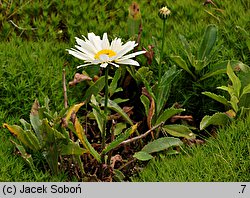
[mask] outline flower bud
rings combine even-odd
[[[168,16],[170,15],[171,11],[165,6],[161,8],[158,13],[159,17],[164,20],[167,19]]]

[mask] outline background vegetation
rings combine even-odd
[[[50,97],[52,109],[59,109],[63,107],[62,74],[63,65],[66,63],[67,82],[72,79],[76,71],[76,67],[80,62],[67,54],[66,50],[75,44],[75,36],[79,37],[92,31],[101,36],[105,31],[112,37],[122,37],[125,41],[129,39],[127,30],[128,8],[132,2],[107,0],[103,1],[99,0],[86,1],[54,0],[50,1],[34,0],[23,0],[19,1],[3,0],[0,5],[0,37],[1,41],[0,48],[0,123],[17,123],[20,118],[28,119],[30,109],[35,97],[42,101],[46,95]],[[250,8],[250,2],[246,0],[236,0],[233,4],[229,1],[214,1],[216,6],[210,5],[204,6],[202,1],[187,0],[161,1],[144,0],[139,2],[143,24],[143,29],[141,39],[141,47],[147,48],[152,43],[156,48],[160,46],[161,22],[157,15],[158,9],[167,3],[172,12],[171,16],[167,21],[167,30],[166,45],[164,53],[164,61],[169,65],[174,65],[169,56],[183,53],[178,35],[183,34],[189,42],[194,52],[201,40],[204,30],[208,24],[216,24],[218,28],[217,46],[221,48],[214,61],[231,60],[239,60],[250,66]],[[187,152],[195,157],[199,163],[188,157],[179,159],[175,163],[175,157],[165,163],[159,162],[158,158],[149,165],[150,169],[140,176],[141,181],[151,180],[152,167],[160,167],[167,172],[172,168],[183,163],[183,167],[187,161],[197,174],[184,174],[175,178],[179,181],[209,181],[209,179],[216,181],[235,181],[237,174],[244,173],[238,181],[246,180],[248,175],[243,172],[249,170],[249,142],[249,128],[245,128],[245,122],[241,121],[239,125],[239,130],[230,128],[219,133],[219,139],[205,147],[199,148]],[[204,153],[211,152],[211,163],[221,151],[217,150],[220,141],[225,144],[229,137],[227,131],[231,131],[235,136],[234,141],[240,144],[233,153],[236,159],[243,159],[241,168],[237,169],[233,165],[227,174],[234,173],[232,177],[225,178],[223,174],[214,179],[214,174],[210,173],[205,176],[196,172],[202,169],[197,165],[201,164],[199,160],[203,160]],[[1,128],[0,133],[1,142],[0,147],[0,164],[3,164],[0,171],[0,181],[35,181],[32,172],[26,168],[22,160],[13,155],[13,146],[9,141],[11,135]],[[185,83],[186,75],[182,73],[176,82],[170,100],[170,104],[178,100],[181,104],[186,102],[186,107],[191,113],[197,105],[191,100],[187,101],[188,95],[183,94],[179,87]],[[81,95],[78,87],[69,89],[69,104],[81,101]],[[36,179],[42,181],[67,181],[67,174],[56,177],[52,177],[47,173],[42,174]],[[213,107],[217,106],[217,102],[210,102],[202,111],[209,114],[214,113]],[[209,82],[212,88],[227,82],[222,75],[222,78]],[[162,174],[159,179],[154,175],[155,180],[174,181],[173,177]],[[248,148],[242,155],[238,155],[237,150]],[[230,148],[226,149],[227,156],[232,153]],[[146,60],[142,58],[143,65],[147,65]],[[181,170],[171,169],[181,174]],[[214,168],[207,168],[212,172]],[[214,161],[219,164],[223,161]]]

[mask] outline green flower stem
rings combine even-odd
[[[159,75],[158,80],[159,82],[157,83],[159,83],[162,76],[162,65],[163,53],[164,49],[165,37],[165,32],[166,26],[165,28],[166,24],[165,26],[166,22],[166,19],[163,19],[163,24],[162,39],[162,43],[160,56],[160,60],[159,65],[160,63],[159,67],[160,65],[159,70],[159,74],[157,75]]]
[[[108,107],[107,109],[108,103],[108,72],[109,68],[108,65],[105,69],[105,94],[104,98],[105,96],[104,105],[104,116],[105,114],[103,125],[102,141],[101,147],[102,145],[102,149],[106,148],[105,147],[106,136],[106,132],[107,116],[108,116],[107,114],[108,110],[107,112]],[[102,156],[102,161],[104,164],[104,156]]]

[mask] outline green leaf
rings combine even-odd
[[[84,102],[77,104],[70,107],[67,112],[66,115],[65,120],[68,122],[70,119],[73,113],[77,113],[80,108],[86,103]]]
[[[124,123],[120,122],[122,123],[118,123],[115,125],[114,134],[115,136],[119,135],[127,126],[126,123]]]
[[[160,115],[156,121],[155,125],[159,124],[159,123],[167,121],[168,119],[175,115],[184,111],[186,110],[184,109],[180,109],[171,108],[167,109]]]
[[[142,151],[143,151],[150,154],[151,153],[157,152],[168,149],[169,148],[175,146],[180,146],[184,143],[178,138],[170,137],[162,137],[164,138],[160,138],[153,141],[149,143],[145,146],[143,147]]]
[[[241,87],[241,82],[238,77],[237,77],[233,71],[232,66],[231,68],[230,61],[227,66],[227,74],[232,83],[233,89],[237,95],[236,95],[239,99]]]
[[[179,35],[179,39],[180,39],[182,44],[184,48],[184,50],[191,64],[192,65],[196,64],[194,62],[194,55],[193,55],[189,44],[186,39],[183,35]]]
[[[226,73],[226,69],[221,69],[207,73],[200,78],[199,81],[201,81],[211,77],[219,74]]]
[[[223,104],[227,106],[229,106],[229,103],[227,99],[223,96],[219,95],[209,92],[202,92],[202,94],[207,96]]]
[[[245,95],[246,94],[250,93],[250,84],[248,84],[248,85],[244,87],[242,92],[241,97]]]
[[[172,84],[171,84],[172,82],[175,78],[180,72],[180,70],[178,71],[176,71],[176,67],[171,67],[170,69],[166,71],[164,75],[162,76],[158,85],[156,89],[154,94],[156,98],[155,103],[156,101],[156,113],[158,116],[160,112],[161,112],[165,105],[168,99],[170,90]]]
[[[103,133],[103,127],[105,115],[102,112],[99,106],[98,105],[98,104],[94,95],[92,95],[91,98],[91,102],[92,102],[91,106],[93,107],[93,113],[98,125],[98,127],[101,133]]]
[[[16,143],[15,141],[11,140],[11,141],[15,146],[18,150],[20,152],[21,156],[27,164],[28,164],[35,175],[36,177],[36,172],[37,170],[35,166],[34,165],[32,156],[29,154],[28,155],[24,147]]]
[[[123,117],[123,118],[128,124],[133,125],[133,123],[131,119],[129,117],[123,110],[120,106],[113,101],[112,100],[108,100],[108,108],[113,110],[115,111]],[[101,101],[102,105],[103,107],[104,105],[104,100]]]
[[[90,99],[91,95],[96,95],[104,88],[105,84],[105,76],[100,77],[93,85],[92,85],[88,88],[83,98],[83,101],[88,100]]]
[[[176,64],[187,72],[192,76],[195,81],[196,77],[190,70],[186,62],[179,56],[171,56],[171,58],[170,56],[171,60],[173,60]]]
[[[125,176],[120,170],[116,169],[114,169],[113,172],[114,172],[114,176],[113,176],[115,181],[120,182],[124,181],[125,177]]]
[[[206,57],[207,59],[209,55],[215,45],[217,37],[217,31],[218,31],[216,26],[212,24],[211,24],[209,25],[208,25],[205,31],[202,42],[201,42],[198,53],[198,60],[205,60]]]
[[[136,152],[133,156],[135,158],[141,161],[147,161],[153,158],[153,156],[148,153],[143,151],[138,151],[140,152]]]
[[[117,85],[119,78],[120,80],[121,74],[121,69],[117,69],[113,78],[112,82],[110,83],[109,90],[109,94],[110,98],[116,91],[117,89]]]
[[[60,154],[63,155],[81,155],[88,152],[87,151],[87,150],[80,147],[79,144],[72,142],[70,142],[66,145],[61,145],[61,149]]]
[[[150,101],[147,96],[143,95],[141,95],[140,98],[142,103],[143,103],[145,110],[145,114],[148,115],[150,105]]]
[[[211,116],[205,115],[207,116],[204,116],[200,123],[200,130],[202,130],[211,125],[217,125],[221,126],[226,125],[230,120],[231,122],[231,118],[224,113],[219,113],[221,112],[217,113],[216,113]]]
[[[3,127],[8,129],[13,135],[17,137],[17,139],[21,141],[24,145],[34,151],[36,151],[40,149],[40,145],[38,140],[36,136],[30,131],[24,131],[20,126],[16,125],[9,125],[5,123],[4,125],[3,123]]]
[[[40,142],[40,143],[42,142],[42,138],[40,132],[40,128],[42,124],[41,120],[40,120],[38,111],[40,107],[38,102],[39,101],[35,100],[32,106],[32,108],[30,114],[30,121],[33,128],[36,134],[38,139]]]
[[[189,127],[182,125],[166,125],[162,127],[163,129],[164,130],[171,135],[177,137],[183,137],[187,139],[195,139],[196,137],[194,133],[189,129]]]
[[[106,147],[102,152],[104,154],[108,153],[111,150],[115,148],[121,144],[119,143],[121,143],[125,140],[129,138],[130,135],[134,133],[137,129],[138,124],[136,124],[134,125],[129,128],[122,134],[121,134],[113,141],[108,145]]]

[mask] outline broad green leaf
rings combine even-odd
[[[169,148],[175,146],[180,146],[184,143],[178,138],[170,137],[164,137],[155,140],[149,143],[145,146],[142,148],[144,149],[140,150],[150,154],[151,153],[157,152],[168,149]]]
[[[109,90],[109,94],[110,98],[116,91],[117,89],[117,85],[119,78],[120,80],[121,74],[121,69],[117,69],[111,83],[110,82]]]
[[[229,104],[228,100],[223,96],[219,95],[209,92],[202,92],[202,94],[207,96],[227,106],[229,105]]]
[[[20,121],[23,126],[25,131],[28,130],[32,130],[32,128],[30,124],[26,121],[23,119],[18,120]]]
[[[136,152],[133,156],[135,158],[141,161],[147,161],[153,158],[153,156],[148,153],[144,151],[138,151],[140,152]]]
[[[182,125],[166,125],[162,127],[163,129],[164,130],[171,135],[177,137],[183,137],[187,139],[195,139],[196,137],[194,133],[189,129],[189,127]]]
[[[186,62],[179,56],[171,56],[170,58],[180,67],[190,74],[193,78],[195,81],[196,77],[190,70]]]
[[[40,145],[38,140],[34,134],[30,131],[24,131],[20,126],[16,125],[9,125],[5,123],[4,125],[3,123],[3,127],[8,129],[13,135],[17,137],[17,139],[21,141],[24,145],[32,150],[36,151],[40,149]]]
[[[35,166],[34,165],[32,156],[29,154],[28,155],[24,147],[16,143],[15,141],[11,140],[11,141],[15,146],[18,150],[20,152],[21,156],[27,164],[28,164],[35,175],[36,177],[36,172],[37,170]]]
[[[150,105],[150,101],[147,96],[143,95],[141,95],[140,98],[142,103],[143,103],[145,110],[145,114],[148,115]]]
[[[93,85],[92,85],[88,88],[83,98],[83,101],[88,100],[90,99],[91,95],[96,95],[104,88],[105,84],[105,76],[100,77]]]
[[[227,66],[227,74],[232,83],[233,89],[237,94],[236,96],[239,98],[240,94],[241,86],[241,82],[238,77],[237,77],[233,71],[232,66],[231,68],[230,61]]]
[[[60,154],[63,155],[81,155],[88,152],[87,151],[87,150],[80,147],[77,143],[71,142],[70,142],[66,145],[61,145],[61,149]]]
[[[127,126],[126,123],[124,123],[120,122],[122,123],[118,123],[115,125],[114,134],[115,136],[119,135]]]
[[[141,23],[141,13],[139,7],[139,5],[135,2],[133,2],[129,7],[129,12],[127,24],[128,24],[128,30],[127,28],[129,36],[129,37],[134,38],[136,38],[137,33],[138,35],[140,25]]]
[[[204,116],[200,123],[200,130],[202,130],[211,125],[217,125],[221,126],[226,125],[230,120],[231,122],[231,118],[227,115],[224,113],[219,113],[221,112],[217,113],[216,113],[211,116],[205,115],[207,116]]]
[[[124,133],[120,134],[117,138],[108,145],[106,147],[102,152],[104,154],[108,153],[110,150],[114,149],[118,146],[125,140],[129,138],[129,136],[133,134],[137,129],[138,124],[136,124],[127,129]]]
[[[203,36],[203,38],[199,48],[198,55],[198,60],[203,60],[207,57],[208,57],[214,46],[216,42],[217,36],[217,31],[218,31],[216,26],[212,24],[211,24],[209,25],[208,25]]]
[[[80,140],[83,145],[94,158],[100,163],[101,161],[101,157],[98,153],[92,146],[87,139],[86,135],[85,134],[84,130],[77,117],[76,116],[74,125],[75,131],[72,132],[75,132],[77,136]]]
[[[113,101],[112,100],[108,100],[108,108],[109,108],[115,111],[122,116],[125,121],[131,125],[133,125],[133,123],[131,119],[129,117],[123,110],[120,106]],[[102,106],[104,106],[104,100],[102,100]]]
[[[116,98],[112,100],[117,104],[123,103],[129,101],[129,99]]]
[[[168,119],[175,115],[184,111],[186,110],[184,109],[180,109],[171,108],[167,109],[160,115],[156,121],[155,125],[159,124],[159,123],[167,121]]]
[[[84,102],[74,105],[68,109],[67,114],[66,112],[66,117],[65,118],[67,122],[69,121],[73,113],[77,113],[80,108],[86,103]]]
[[[229,103],[230,103],[234,111],[237,113],[239,108],[238,107],[239,100],[234,94],[231,98]]]
[[[38,109],[39,111],[40,106],[37,100],[35,100],[32,106],[32,108],[30,114],[30,121],[33,128],[36,134],[38,139],[40,142],[41,144],[42,140],[42,137],[40,133],[40,128],[42,124],[40,117],[39,119],[39,114]]]

